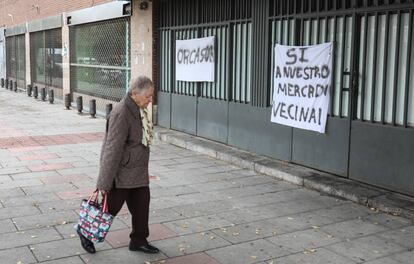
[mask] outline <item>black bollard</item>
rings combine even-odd
[[[67,110],[69,110],[71,105],[71,95],[69,94],[65,94],[65,106]]]
[[[107,119],[109,115],[112,110],[112,104],[107,104],[106,107],[106,117]]]
[[[3,88],[5,85],[4,80],[5,82],[4,78],[1,78],[1,87]]]
[[[32,86],[33,85],[29,84],[27,86],[27,94],[30,98],[32,94]]]
[[[48,93],[48,97],[50,104],[53,104],[54,100],[54,91],[53,89],[49,89]]]
[[[17,92],[17,81],[14,81],[14,91]]]
[[[9,82],[9,90],[12,91],[13,91],[13,82],[11,79]]]
[[[38,97],[38,88],[39,87],[35,86],[33,88],[33,95],[34,99],[37,99]]]
[[[95,99],[91,99],[89,103],[89,111],[92,118],[95,118],[96,114],[96,101]]]
[[[5,82],[5,88],[8,89],[9,83],[9,81],[6,77]]]
[[[42,88],[41,89],[41,100],[44,101],[46,100],[46,88],[44,87]]]
[[[82,96],[78,96],[76,100],[77,108],[79,114],[81,114],[83,109],[83,103]]]

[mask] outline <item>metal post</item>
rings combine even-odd
[[[48,97],[50,104],[53,104],[54,100],[54,91],[53,89],[49,89],[48,93]]]
[[[78,96],[76,100],[77,108],[79,114],[81,114],[83,109],[83,103],[82,96]]]
[[[5,88],[8,89],[9,83],[9,81],[6,77],[5,82]]]
[[[109,115],[112,110],[112,104],[107,104],[106,107],[106,117],[107,119]]]
[[[5,84],[4,82],[4,78],[1,78],[1,87],[3,88]]]
[[[41,100],[44,101],[46,100],[46,90],[44,86],[42,89],[41,87]]]
[[[30,98],[32,94],[32,86],[33,85],[29,84],[27,86],[27,94]]]
[[[69,110],[71,105],[71,94],[65,94],[65,106],[67,110]]]
[[[38,97],[38,89],[37,84],[35,87],[34,85],[33,92],[33,96],[36,100]]]
[[[96,101],[95,99],[91,99],[89,103],[89,111],[92,118],[95,118],[96,114]]]
[[[13,89],[13,82],[11,79],[9,82],[9,88],[11,92]]]
[[[16,93],[17,91],[17,81],[14,81],[14,89],[13,89]]]

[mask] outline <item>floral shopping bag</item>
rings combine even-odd
[[[88,200],[84,199],[81,203],[78,224],[74,227],[79,230],[82,235],[89,240],[94,243],[103,242],[106,236],[113,221],[114,217],[110,214],[108,212],[106,195],[103,196],[100,204],[98,201],[99,190],[96,190],[89,198]]]

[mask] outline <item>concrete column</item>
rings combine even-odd
[[[152,4],[150,1],[147,9],[143,10],[139,9],[140,0],[135,0],[132,4],[133,7],[131,19],[131,77],[134,78],[140,75],[145,75],[151,78],[152,74]]]
[[[64,98],[65,94],[70,93],[70,69],[69,38],[69,28],[67,24],[66,14],[64,13],[62,17],[63,17],[62,33],[62,68],[63,74],[62,72],[63,82],[63,96],[62,100],[64,100]]]
[[[32,83],[31,76],[31,68],[30,49],[30,34],[31,33],[27,32],[25,34],[25,62],[26,74],[25,78],[26,82],[25,85],[30,84]],[[26,89],[26,87],[25,87],[21,87],[19,88]]]
[[[150,1],[147,9],[143,10],[139,9],[140,0],[134,0],[132,4],[133,9],[131,19],[131,78],[135,78],[141,75],[144,75],[150,78],[152,77],[152,40],[152,4]],[[149,111],[151,120],[152,118],[154,109],[156,112],[156,106],[150,105],[147,107],[152,111]]]

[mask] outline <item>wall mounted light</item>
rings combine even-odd
[[[149,4],[147,0],[144,0],[140,2],[139,7],[140,10],[147,10],[149,5]]]

